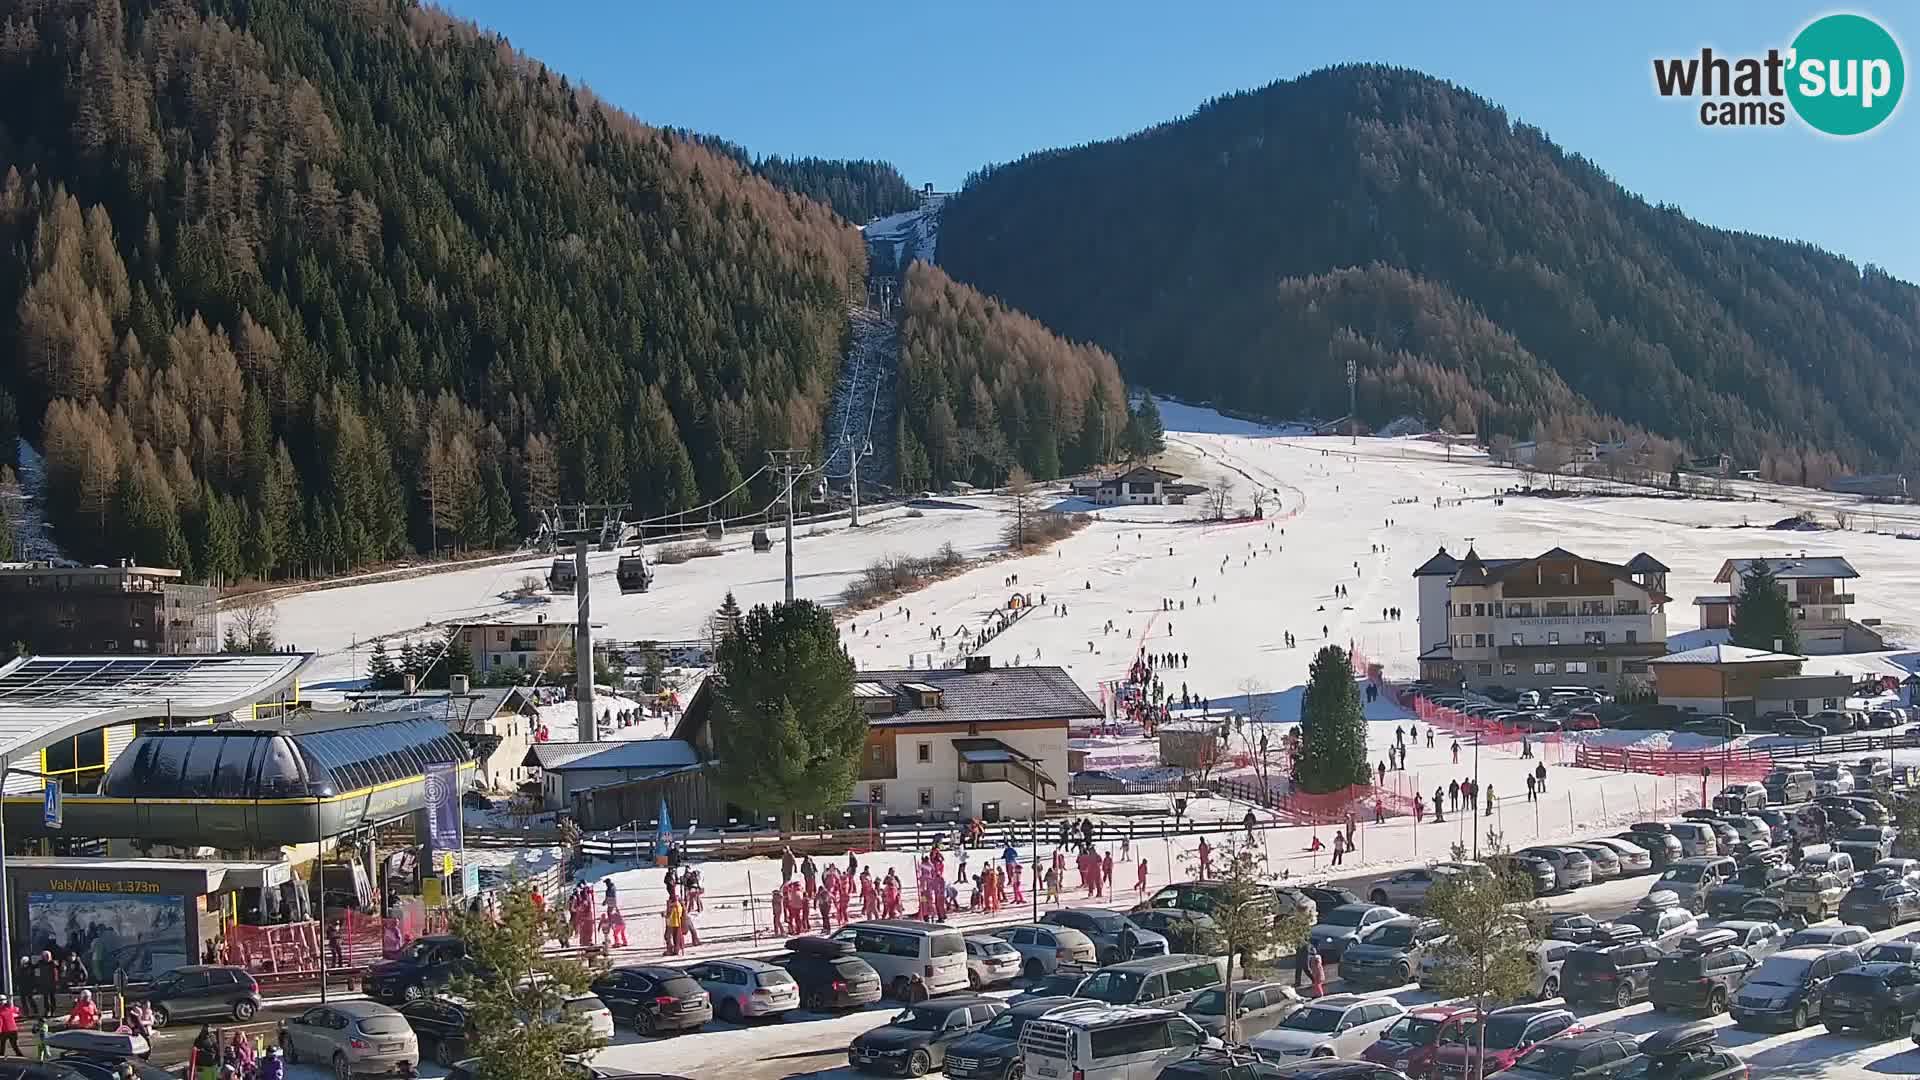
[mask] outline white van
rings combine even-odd
[[[863,921],[846,926],[832,935],[832,939],[850,944],[857,956],[875,969],[888,993],[903,1001],[923,1000],[930,996],[969,990],[965,943],[961,931],[950,926],[918,920],[898,919]]]
[[[1188,1017],[1168,1010],[1117,1007],[1082,1011],[1027,1022],[1019,1037],[1022,1067],[1028,1080],[1138,1080],[1157,1076],[1167,1064],[1192,1056],[1203,1045],[1220,1045]]]
[[[1183,1009],[1202,992],[1224,982],[1224,958],[1178,953],[1165,956],[1147,957],[1102,967],[1080,984],[1072,996],[1103,1001],[1111,1005],[1151,1007],[1173,1010]]]

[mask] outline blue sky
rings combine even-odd
[[[1704,44],[1727,56],[1785,45],[1814,16],[1844,9],[1876,18],[1902,42],[1909,71],[1920,59],[1920,8],[1887,2],[1845,8],[1769,1],[1594,5],[1480,2],[1472,4],[1236,2],[1177,4],[1154,0],[903,3],[646,3],[629,0],[441,0],[454,13],[507,35],[516,46],[649,123],[686,127],[727,137],[757,154],[879,158],[893,162],[910,181],[954,189],[973,168],[1038,150],[1115,136],[1185,114],[1209,97],[1342,62],[1375,61],[1416,68],[1475,90],[1595,162],[1628,188],[1716,225],[1805,240],[1920,282],[1920,105],[1906,99],[1893,119],[1868,136],[1841,141],[1801,127],[1716,130],[1700,125],[1695,104],[1656,97],[1650,72],[1653,57],[1695,55]]]

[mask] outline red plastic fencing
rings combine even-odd
[[[1748,751],[1735,753],[1713,750],[1665,750],[1593,746],[1583,743],[1576,748],[1573,763],[1576,767],[1664,775],[1699,775],[1702,769],[1731,778],[1750,780],[1763,778],[1772,768],[1772,760],[1762,752]]]
[[[1372,785],[1352,785],[1334,792],[1314,794],[1295,791],[1289,787],[1282,790],[1261,789],[1252,778],[1223,778],[1213,781],[1212,787],[1232,797],[1257,804],[1272,811],[1282,820],[1290,824],[1340,824],[1351,814],[1357,822],[1372,822],[1376,813],[1376,799],[1386,816],[1412,816],[1412,794]],[[1403,774],[1395,773],[1389,779],[1397,779]]]
[[[328,918],[338,949],[328,948],[328,966],[362,968],[392,956],[414,938],[446,929],[444,912],[427,912],[414,906],[399,905],[391,918],[350,911],[329,911]],[[311,972],[319,969],[321,937],[317,920],[268,925],[232,924],[225,929],[222,962],[241,966],[256,974]]]
[[[1551,750],[1556,761],[1564,761],[1563,736],[1558,732],[1530,732],[1433,704],[1423,697],[1411,696],[1411,705],[1416,717],[1421,721],[1455,734],[1472,733],[1478,735],[1481,746],[1499,746],[1518,743],[1524,738],[1530,740],[1539,755]]]

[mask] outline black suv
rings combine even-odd
[[[398,1010],[415,1034],[421,1059],[434,1061],[449,1067],[467,1058],[473,1029],[473,1019],[466,1007],[457,1001],[440,998],[419,998],[401,1005]]]
[[[364,988],[368,996],[384,1004],[393,1005],[425,996],[432,990],[444,987],[458,975],[477,973],[477,967],[467,958],[465,943],[454,935],[435,935],[414,939],[396,958],[371,965],[366,975]]]
[[[1710,916],[1723,918],[1738,915],[1746,902],[1764,895],[1774,895],[1776,886],[1793,876],[1793,869],[1770,862],[1750,862],[1742,867],[1733,879],[1711,887],[1706,894],[1706,911]]]
[[[1826,1027],[1835,1033],[1852,1028],[1868,1029],[1884,1040],[1894,1038],[1908,1031],[1909,1022],[1920,1012],[1920,969],[1898,962],[1872,962],[1859,965],[1832,977],[1821,991],[1820,1015]]]
[[[1104,1003],[1056,995],[1022,1001],[996,1016],[984,1027],[952,1043],[946,1049],[943,1072],[951,1080],[1018,1080],[1022,1059],[1019,1037],[1028,1020],[1064,1013],[1104,1008]]]
[[[1620,1080],[1748,1080],[1748,1067],[1743,1060],[1716,1044],[1718,1031],[1709,1021],[1697,1021],[1690,1024],[1661,1029],[1646,1036],[1639,1044],[1639,1054],[1619,1076]]]
[[[169,970],[155,979],[147,995],[154,1011],[155,1026],[162,1028],[173,1021],[224,1018],[242,1022],[251,1019],[260,1007],[261,1000],[258,983],[250,973],[238,966],[190,965]]]
[[[1652,943],[1636,942],[1610,946],[1583,946],[1568,953],[1562,969],[1560,986],[1563,995],[1569,1003],[1609,1003],[1619,1008],[1649,997],[1654,969],[1664,953]]]
[[[1618,1075],[1627,1070],[1637,1059],[1638,1047],[1633,1036],[1615,1032],[1592,1032],[1546,1040],[1521,1055],[1513,1067],[1500,1074],[1508,1080],[1600,1080]]]
[[[1836,976],[1861,964],[1859,953],[1849,948],[1810,948],[1787,949],[1769,956],[1752,971],[1740,988],[1730,1010],[1736,1025],[1742,1028],[1775,1028],[1795,1030],[1805,1027],[1810,1019],[1820,1018],[1823,989]]]
[[[857,1008],[880,1000],[883,990],[878,974],[870,964],[854,955],[850,944],[812,936],[804,936],[788,940],[787,945],[792,952],[771,957],[769,962],[786,970],[800,988],[802,1008],[817,1012]]]
[[[1658,961],[1651,981],[1650,997],[1654,1010],[1679,1009],[1701,1011],[1710,1016],[1723,1012],[1739,985],[1756,961],[1739,943],[1740,935],[1728,929],[1714,929],[1686,935],[1674,943],[1673,951]]]

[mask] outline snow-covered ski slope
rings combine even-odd
[[[1711,580],[1725,558],[1796,553],[1845,555],[1858,570],[1856,617],[1878,617],[1892,640],[1920,640],[1920,542],[1898,540],[1890,531],[1915,527],[1841,496],[1765,485],[1734,485],[1754,502],[1633,498],[1492,499],[1519,478],[1476,455],[1412,439],[1348,439],[1282,434],[1206,410],[1164,402],[1169,451],[1163,464],[1203,484],[1232,479],[1236,506],[1247,506],[1255,483],[1278,494],[1266,523],[1204,524],[1201,506],[1093,508],[1094,524],[1041,555],[993,561],[849,621],[849,648],[862,667],[921,665],[946,659],[932,630],[974,627],[1016,588],[1046,602],[991,643],[995,663],[1060,663],[1089,691],[1122,674],[1137,647],[1189,653],[1190,666],[1176,675],[1196,693],[1223,699],[1249,685],[1285,696],[1302,684],[1313,649],[1324,641],[1350,642],[1394,676],[1411,677],[1418,649],[1413,569],[1443,545],[1460,555],[1471,541],[1483,556],[1532,556],[1557,545],[1591,558],[1621,562],[1644,550],[1672,567],[1668,624],[1674,635],[1697,627],[1693,596],[1725,591]],[[350,643],[436,623],[504,616],[571,618],[571,600],[542,593],[521,601],[509,597],[524,577],[544,575],[548,558],[515,564],[307,594],[280,602],[282,640],[325,653],[314,679],[323,683],[348,678],[354,668]],[[592,556],[593,616],[607,639],[692,638],[729,588],[747,605],[778,600],[781,593],[781,550],[754,554],[743,531],[721,543],[722,556],[662,567],[651,592],[622,597],[613,584],[614,554]],[[797,530],[796,593],[829,604],[861,569],[887,554],[928,554],[947,541],[973,557],[995,552],[1005,520],[1005,500],[982,496],[940,502],[968,508],[885,512],[856,532],[839,523]],[[1808,509],[1852,508],[1854,532],[1772,532],[1757,526]],[[1896,652],[1883,657],[1815,658],[1808,670],[1901,671],[1920,663],[1920,654]],[[1399,622],[1382,618],[1383,607],[1404,610]],[[1335,600],[1333,586],[1347,586],[1348,600]]]

